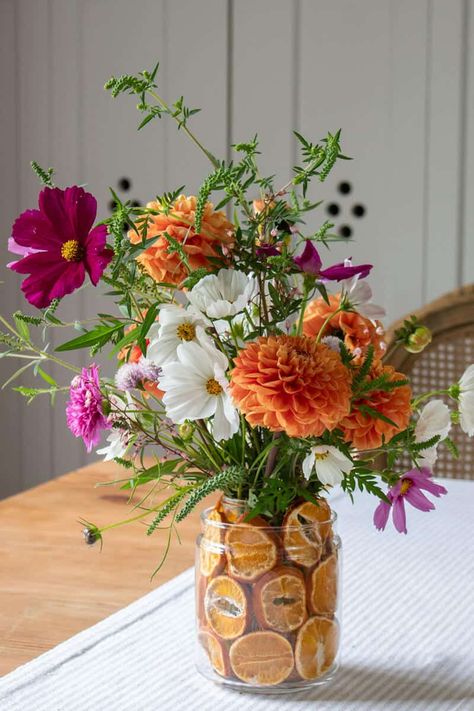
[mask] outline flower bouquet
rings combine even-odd
[[[147,520],[149,534],[164,528],[169,542],[179,524],[209,493],[220,492],[216,505],[203,512],[197,559],[198,668],[208,677],[242,688],[286,690],[322,682],[330,678],[337,665],[340,634],[339,612],[340,546],[335,517],[327,498],[334,486],[352,497],[357,488],[375,496],[374,525],[382,531],[391,515],[397,531],[407,533],[405,504],[426,512],[435,508],[431,499],[447,492],[431,478],[438,444],[457,454],[448,434],[453,423],[474,435],[474,365],[451,388],[413,398],[408,379],[386,363],[382,308],[374,304],[368,281],[371,264],[324,264],[319,251],[338,239],[327,220],[313,233],[305,225],[306,214],[318,208],[306,196],[311,180],[323,183],[342,155],[339,130],[316,144],[295,132],[302,158],[283,187],[259,171],[257,138],[233,146],[233,162],[218,160],[188,128],[194,112],[181,99],[170,105],[158,94],[157,66],[153,71],[110,79],[105,86],[114,97],[124,93],[138,96],[142,128],[167,115],[209,159],[210,171],[196,197],[182,195],[182,187],[151,200],[144,209],[122,201],[112,192],[115,208],[108,218],[96,224],[97,200],[82,187],[54,187],[52,170],[31,164],[43,184],[37,208],[24,211],[14,223],[8,249],[18,257],[7,266],[25,277],[21,288],[28,302],[40,310],[36,317],[17,312],[11,321],[1,318],[2,357],[21,359],[22,367],[11,379],[30,368],[44,381],[41,387],[15,387],[28,400],[69,390],[66,414],[69,429],[91,452],[106,435],[106,445],[96,451],[126,469],[121,485],[133,496],[144,487],[131,520]],[[115,308],[84,323],[62,321],[58,303],[88,282],[105,284]],[[71,384],[60,385],[47,370],[49,361],[75,371],[62,354],[75,349],[90,349],[91,365],[75,372]],[[395,336],[415,353],[429,343],[430,333],[412,317]],[[81,332],[52,351],[48,346],[48,331],[70,326]],[[115,378],[102,377],[96,361],[105,349],[119,359]],[[100,541],[106,528],[84,521],[86,542]],[[401,457],[410,458],[410,471],[400,469]],[[452,411],[440,396],[452,398]]]

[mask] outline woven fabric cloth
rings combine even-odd
[[[98,624],[76,636],[0,680],[0,711],[174,711],[184,709],[204,711],[267,710],[323,711],[348,710],[439,711],[474,711],[474,518],[473,513],[474,481],[445,481],[450,494],[437,501],[437,510],[428,514],[409,509],[408,518],[409,533],[406,537],[391,530],[379,534],[372,527],[373,499],[359,493],[353,507],[346,497],[335,501],[344,548],[344,606],[342,666],[336,678],[326,686],[287,696],[250,696],[209,683],[195,672],[193,664],[194,639],[193,574],[190,570]]]

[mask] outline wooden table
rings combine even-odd
[[[175,538],[172,551],[164,565],[151,582],[150,576],[160,559],[165,543],[167,533],[158,531],[148,537],[143,523],[138,522],[106,532],[102,552],[99,545],[89,546],[85,544],[78,519],[83,518],[100,526],[126,518],[130,511],[126,494],[117,487],[94,487],[99,482],[111,481],[124,476],[124,471],[115,464],[99,462],[0,502],[0,676],[44,652],[78,632],[92,625],[168,580],[193,564],[195,538],[199,528],[199,512],[195,512],[179,526],[181,546]]]

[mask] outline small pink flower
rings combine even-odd
[[[110,429],[111,425],[104,415],[102,406],[103,398],[100,388],[100,384],[97,365],[93,364],[87,368],[83,368],[81,375],[76,376],[71,383],[70,390],[70,398],[66,406],[67,424],[72,433],[77,437],[82,437],[89,453],[99,442],[101,430]]]
[[[387,495],[390,502],[381,501],[374,513],[374,525],[379,530],[384,530],[391,511],[395,528],[401,533],[407,533],[404,499],[414,507],[422,511],[427,512],[435,509],[434,504],[423,494],[422,489],[437,497],[447,493],[446,489],[432,480],[431,471],[426,468],[409,470],[390,490]]]

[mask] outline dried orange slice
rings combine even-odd
[[[304,576],[299,569],[287,566],[279,566],[265,575],[255,584],[253,592],[253,608],[258,621],[261,627],[268,628],[284,633],[288,633],[300,627],[307,618],[306,603],[306,589]]]
[[[245,582],[252,582],[269,571],[276,565],[278,557],[278,548],[275,536],[265,529],[269,525],[262,519],[257,517],[250,523],[237,523],[229,528],[225,537],[225,547],[229,573],[238,580]]]
[[[223,540],[223,527],[219,524],[223,524],[223,518],[221,514],[217,509],[213,509],[207,516],[206,521],[210,521],[210,523],[205,523],[202,537],[199,544],[200,566],[200,571],[203,576],[208,577],[215,574],[223,569],[225,562]]]
[[[292,561],[304,567],[312,567],[319,562],[322,554],[324,542],[331,529],[330,519],[331,511],[325,499],[319,499],[319,505],[306,501],[296,506],[287,513],[283,525],[284,529],[283,542],[287,558]]]
[[[217,503],[216,507],[223,516],[224,520],[229,523],[235,523],[246,511],[247,502],[242,500],[226,498],[227,497],[222,496]]]
[[[290,642],[284,637],[274,632],[268,631],[259,631],[247,634],[234,641],[230,648],[229,656],[232,669],[235,675],[246,683],[263,686],[271,686],[284,682],[292,672],[294,665],[294,656]]]
[[[308,582],[308,606],[312,614],[319,615],[333,614],[336,610],[337,603],[338,581],[338,568],[336,555],[333,554],[328,558],[320,563],[315,569],[311,571]]]
[[[335,659],[339,642],[339,626],[336,620],[318,616],[314,616],[307,620],[298,632],[295,647],[295,665],[300,676],[306,680],[316,679],[328,671]]]
[[[198,574],[196,578],[195,585],[195,592],[196,612],[199,623],[201,625],[205,623],[205,616],[204,605],[205,595],[207,587],[207,579],[204,577]]]
[[[207,630],[199,630],[198,638],[200,643],[207,653],[211,665],[216,672],[222,676],[229,676],[229,665],[227,651],[224,646],[214,634]]]
[[[233,639],[243,634],[246,628],[248,619],[248,602],[243,586],[233,579],[226,575],[221,575],[212,579],[207,587],[204,602],[205,617],[213,632],[223,639]]]

